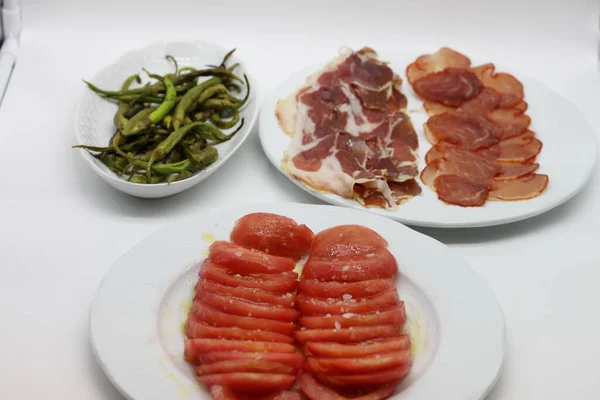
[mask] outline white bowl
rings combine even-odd
[[[196,41],[192,42],[179,42],[157,43],[127,53],[114,63],[105,67],[92,78],[82,77],[103,89],[117,90],[128,76],[139,72],[141,79],[149,80],[142,70],[144,68],[153,73],[162,74],[173,72],[173,63],[165,59],[165,55],[171,55],[177,60],[180,66],[193,66],[197,68],[218,64],[229,50],[213,43]],[[129,195],[146,198],[158,198],[170,196],[183,191],[197,184],[208,177],[229,159],[245,140],[251,131],[256,119],[258,110],[255,93],[255,82],[247,71],[243,62],[234,53],[228,64],[241,63],[236,72],[240,77],[244,73],[248,76],[251,86],[251,91],[249,100],[240,111],[240,117],[244,119],[244,125],[232,139],[215,146],[220,154],[218,160],[208,167],[196,173],[190,178],[172,183],[146,184],[131,183],[116,175],[98,160],[93,157],[85,150],[79,150],[86,161],[99,176],[115,188]],[[106,146],[115,131],[113,117],[117,109],[116,103],[104,99],[89,89],[82,83],[84,93],[75,111],[75,135],[77,144],[97,146]]]

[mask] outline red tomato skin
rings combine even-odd
[[[346,295],[350,295],[355,299],[369,298],[391,289],[395,288],[395,283],[393,279],[380,279],[366,280],[355,282],[338,282],[332,281],[328,282],[306,279],[301,279],[298,288],[298,292],[311,297],[324,298],[336,298],[341,299]]]
[[[300,325],[308,329],[333,329],[337,327],[344,328],[355,326],[365,326],[388,325],[394,324],[402,326],[405,322],[406,316],[404,304],[401,304],[396,307],[388,310],[377,313],[361,314],[332,315],[328,317],[317,316],[301,317],[299,321]]]
[[[255,273],[266,274],[274,274],[282,272],[292,271],[295,267],[294,261],[290,258],[275,256],[259,251],[250,249],[225,241],[216,241],[210,246],[209,251],[208,261],[221,266],[233,272],[238,273],[243,275]]]
[[[389,310],[389,309],[397,306],[402,303],[398,298],[398,294],[395,289],[383,293],[375,297],[368,299],[363,299],[356,301],[337,300],[332,302],[321,299],[310,298],[300,294],[296,299],[297,307],[302,316],[315,316],[331,314],[332,315],[342,315],[348,313],[353,313],[358,314]]]
[[[245,340],[249,340],[286,343],[293,344],[294,342],[293,338],[287,335],[279,333],[261,330],[262,331],[242,329],[235,327],[213,327],[200,322],[193,318],[188,318],[186,325],[186,336],[189,338],[205,338],[222,339]]]
[[[214,385],[221,385],[229,388],[234,391],[242,393],[257,394],[263,394],[288,389],[294,382],[296,377],[292,375],[280,374],[244,373],[226,373],[222,374],[205,375],[197,378],[209,388]]]
[[[403,378],[410,372],[411,364],[407,364],[402,366],[368,374],[344,375],[315,374],[316,378],[323,383],[330,386],[345,388],[350,387],[354,388],[365,387],[375,387],[381,385],[400,382],[399,381]]]
[[[301,343],[318,342],[353,343],[389,337],[399,336],[402,330],[401,326],[395,325],[380,325],[382,326],[359,327],[344,329],[314,329],[300,330],[296,331],[295,336],[296,340]]]
[[[279,363],[288,365],[298,369],[302,367],[303,357],[300,353],[265,353],[226,351],[212,351],[198,354],[196,358],[197,364],[211,364],[217,362],[231,360],[261,360]]]
[[[260,303],[264,303],[286,307],[294,307],[295,294],[290,293],[283,295],[276,295],[259,289],[240,287],[233,287],[222,285],[216,282],[203,279],[202,278],[196,288],[196,292],[202,291],[207,291],[212,293],[223,294],[250,301]]]
[[[380,249],[378,252],[354,258],[342,259],[337,258],[331,259],[324,258],[310,257],[303,268],[302,279],[314,279],[319,281],[352,282],[357,282],[378,279],[394,279],[398,272],[398,265],[394,256],[386,249]]]
[[[247,288],[259,289],[265,291],[276,294],[285,294],[296,290],[298,282],[295,274],[289,277],[278,277],[271,279],[264,278],[263,276],[239,276],[229,273],[221,268],[216,267],[210,263],[205,263],[200,271],[200,277],[226,286],[235,287],[241,286]]]
[[[408,335],[400,335],[402,336],[353,344],[347,344],[320,342],[310,342],[305,344],[306,349],[310,355],[321,357],[335,357],[342,358],[361,357],[376,354],[383,354],[388,352],[405,350],[410,349],[410,339]]]
[[[310,252],[313,257],[330,259],[334,258],[345,259],[376,252],[387,247],[387,241],[374,231],[363,226],[357,225],[341,225],[323,230],[316,235],[311,246]]]

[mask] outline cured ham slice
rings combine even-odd
[[[432,54],[421,56],[407,68],[407,76],[415,92],[424,100],[424,108],[430,117],[424,125],[425,136],[432,145],[425,157],[427,165],[420,174],[423,183],[438,194],[438,198],[446,203],[465,207],[482,206],[488,199],[501,200],[522,200],[536,197],[544,191],[548,183],[548,176],[535,174],[540,165],[534,161],[542,148],[542,143],[530,129],[531,119],[526,113],[528,106],[524,99],[524,89],[522,83],[512,75],[496,71],[494,64],[490,63],[472,67],[469,58],[448,48],[443,48]]]
[[[530,174],[515,180],[494,182],[491,188],[490,199],[510,201],[530,199],[535,197],[542,193],[547,187],[549,180],[547,175],[539,174]]]
[[[449,68],[439,72],[430,74],[422,77],[413,82],[413,88],[421,97],[449,106],[456,107],[477,96],[480,92],[483,86],[478,77],[472,72],[465,69],[453,68]]]
[[[364,48],[356,52],[347,49],[317,73],[309,77],[305,85],[289,97],[278,102],[276,114],[282,129],[293,137],[282,161],[282,166],[286,172],[310,187],[354,199],[367,206],[393,208],[420,193],[420,188],[414,179],[418,173],[418,142],[416,133],[410,119],[403,111],[406,106],[406,97],[400,92],[401,80],[386,64],[378,59],[374,49]]]

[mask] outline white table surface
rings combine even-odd
[[[598,5],[595,1],[454,0],[354,1],[231,1],[57,1],[31,0],[24,3],[24,29],[18,62],[0,110],[0,228],[0,399],[123,400],[105,377],[91,354],[88,331],[88,309],[104,273],[115,259],[149,233],[173,221],[209,206],[278,200],[311,203],[318,202],[279,174],[262,155],[256,131],[226,165],[202,184],[172,198],[150,201],[125,196],[101,181],[70,146],[74,143],[72,126],[74,105],[83,88],[82,80],[125,51],[162,39],[203,39],[238,48],[259,83],[262,96],[296,67],[331,57],[342,44],[380,48],[410,47],[425,52],[446,44],[537,77],[577,104],[597,132],[600,127],[600,106],[597,53]],[[454,230],[418,229],[450,246],[484,278],[497,297],[506,316],[508,347],[503,375],[488,399],[599,399],[598,358],[600,351],[598,305],[600,301],[600,188],[597,168],[588,186],[570,202],[537,218],[495,228]],[[457,370],[455,379],[469,379]]]

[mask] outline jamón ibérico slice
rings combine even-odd
[[[549,180],[547,175],[541,174],[530,174],[514,180],[502,181],[493,182],[490,193],[490,199],[509,201],[530,199],[538,196],[546,189]]]
[[[406,70],[406,75],[410,83],[412,84],[420,78],[429,74],[439,72],[444,70],[447,68],[469,68],[471,64],[469,58],[447,47],[443,47],[434,53],[427,55],[420,56],[416,61],[408,66]]]
[[[475,183],[466,178],[454,175],[439,175],[434,181],[434,187],[437,193],[439,199],[449,204],[458,205],[464,207],[473,207],[482,206],[488,198],[489,192],[489,187],[487,183]]]
[[[520,102],[524,96],[524,92],[522,83],[512,75],[505,73],[495,73],[495,68],[494,64],[490,63],[474,67],[470,70],[480,79],[484,86],[494,89],[499,92],[502,96],[500,104],[500,108],[511,108]]]
[[[425,130],[440,142],[447,142],[458,146],[467,150],[475,150],[488,148],[499,142],[503,134],[503,129],[496,123],[490,119],[482,115],[459,112],[448,112],[430,117],[425,126]]]
[[[502,173],[496,176],[493,180],[500,181],[504,181],[517,179],[534,172],[539,168],[539,164],[535,163],[505,163],[501,162],[497,164],[502,168]]]
[[[482,83],[474,73],[466,69],[452,68],[448,68],[442,71],[426,75],[413,82],[413,88],[417,94],[426,99],[440,103],[449,106],[456,107],[477,96],[483,87]]]
[[[354,191],[358,196],[358,201],[368,207],[372,206],[381,208],[385,208],[387,201],[383,194],[377,190],[360,184],[354,185]],[[397,204],[401,204],[401,199],[418,195],[422,192],[422,189],[414,178],[403,182],[398,182],[388,181],[388,186],[392,193],[392,197],[398,199]]]
[[[393,191],[387,182],[404,182],[415,178],[418,173],[418,139],[409,117],[403,111],[406,106],[406,99],[400,90],[402,81],[385,63],[377,59],[377,54],[371,49],[365,48],[356,52],[347,50],[317,73],[308,78],[305,86],[288,98],[278,102],[276,113],[283,130],[294,135],[281,163],[287,173],[313,188],[329,192],[364,203],[362,188],[355,190],[356,184],[369,189],[368,197],[375,191],[382,196],[375,195],[369,205],[393,208],[413,197],[415,191]],[[381,204],[381,197],[386,201]]]

